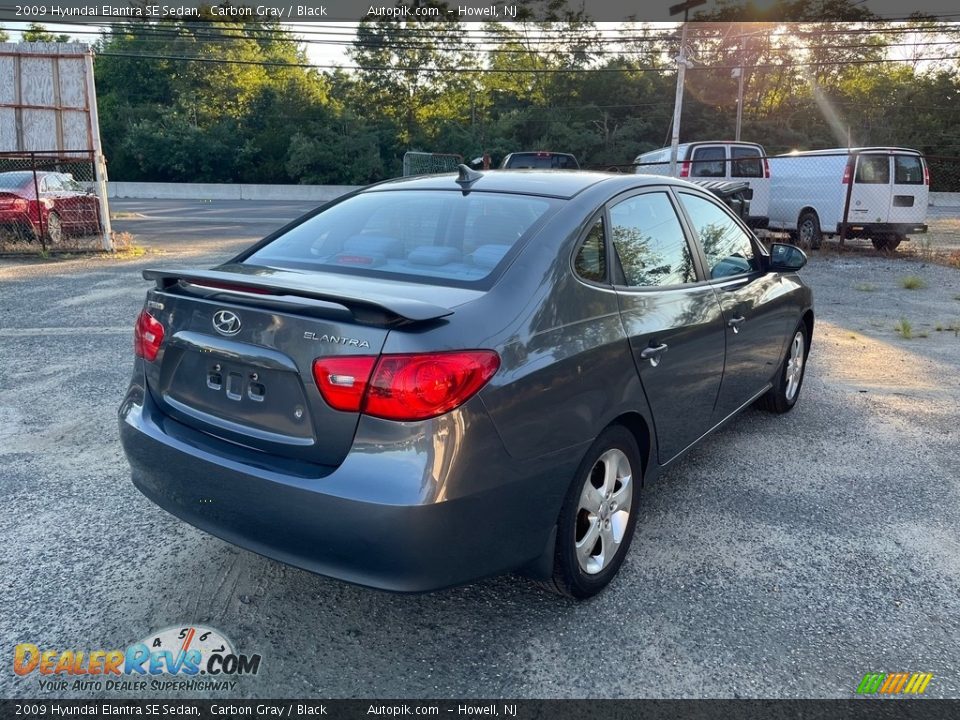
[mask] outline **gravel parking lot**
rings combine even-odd
[[[153,506],[132,487],[117,438],[115,413],[132,367],[131,328],[146,289],[140,270],[163,264],[212,264],[306,208],[295,204],[237,208],[182,203],[162,212],[148,204],[116,227],[134,233],[151,252],[134,260],[0,261],[0,562],[5,580],[0,589],[0,644],[9,659],[16,642],[63,649],[121,649],[152,631],[186,622],[218,627],[243,652],[263,655],[260,674],[239,679],[232,697],[850,697],[865,672],[932,671],[927,696],[960,698],[960,271],[896,257],[879,257],[864,247],[813,258],[802,274],[816,292],[818,320],[803,395],[795,411],[779,418],[752,409],[699,447],[657,484],[644,488],[639,528],[620,578],[600,597],[581,605],[552,597],[521,578],[503,577],[424,596],[393,595],[350,586],[275,563],[195,530]],[[23,678],[0,672],[0,697],[41,695],[36,675]],[[902,278],[919,277],[924,287],[905,290]],[[68,690],[48,697],[91,697],[87,692]],[[114,691],[108,697],[137,697],[145,693]]]

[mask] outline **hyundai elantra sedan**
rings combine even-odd
[[[670,178],[573,172],[477,173],[462,165],[458,174],[389,181],[363,189],[304,216],[214,270],[145,270],[152,286],[135,326],[135,372],[119,413],[120,434],[136,486],[156,504],[201,529],[271,558],[345,581],[396,591],[427,591],[516,570],[563,594],[585,599],[614,578],[629,551],[643,486],[707,435],[753,403],[782,414],[798,401],[814,324],[811,292],[797,275],[806,257],[793,246],[774,244],[770,253],[717,198],[693,184]]]

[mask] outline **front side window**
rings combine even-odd
[[[763,177],[763,171],[760,159],[760,152],[757,148],[732,146],[731,149],[731,177],[737,177],[758,178]]]
[[[866,184],[889,184],[890,180],[889,159],[887,155],[879,156],[860,156],[857,166],[856,177],[856,182]]]
[[[759,259],[756,257],[750,237],[724,209],[713,202],[697,195],[681,192],[680,197],[693,225],[707,260],[707,270],[712,280],[756,271],[760,269]]]
[[[668,195],[662,191],[634,196],[611,207],[609,212],[613,245],[624,273],[626,285],[632,287],[649,287],[678,285],[697,281],[691,254],[682,227]]]
[[[909,155],[894,155],[894,175],[896,184],[914,184],[919,185],[924,183],[924,175],[921,158],[917,156]]]
[[[725,151],[723,147],[699,147],[694,150],[692,167],[691,172],[691,177],[725,177]]]
[[[474,192],[464,195],[458,191],[413,191],[390,190],[362,193],[332,206],[291,229],[244,259],[245,263],[275,267],[304,269],[406,279],[449,281],[454,284],[482,282],[489,277],[521,239],[525,237],[550,210],[560,206],[561,201],[535,196]]]

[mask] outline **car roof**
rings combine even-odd
[[[470,191],[484,192],[526,194],[568,199],[591,187],[601,184],[609,184],[614,189],[666,184],[689,186],[687,183],[663,176],[619,173],[607,173],[588,171],[507,170],[492,170],[481,173],[480,178],[470,184]],[[366,188],[361,192],[374,192],[392,190],[463,190],[456,182],[457,174],[440,174],[391,180]]]
[[[789,157],[813,155],[827,155],[831,154],[838,155],[848,154],[854,152],[904,152],[919,155],[923,154],[915,149],[891,146],[869,146],[865,147],[846,148],[848,147],[792,152],[779,155],[776,157]]]

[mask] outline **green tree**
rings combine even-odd
[[[48,31],[44,25],[37,23],[31,23],[28,27],[22,34],[22,40],[25,42],[65,43],[70,42],[70,37],[65,34],[54,34]]]

